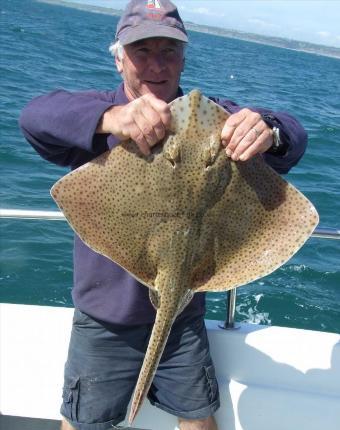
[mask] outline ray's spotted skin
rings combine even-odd
[[[150,156],[143,155],[134,142],[128,141],[65,176],[53,186],[51,193],[72,227],[88,246],[119,264],[150,289],[150,299],[158,311],[138,381],[135,389],[129,420],[130,424],[138,412],[151,384],[174,320],[197,291],[224,291],[246,284],[270,273],[282,265],[303,245],[318,223],[318,216],[314,207],[302,194],[265,164],[259,154],[247,162],[234,162],[227,157],[220,141],[221,131],[229,114],[195,90],[171,103],[171,131],[162,144],[154,147]]]

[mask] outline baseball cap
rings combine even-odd
[[[131,0],[126,7],[117,25],[116,40],[120,41],[123,46],[143,39],[154,37],[163,37],[175,39],[188,43],[187,33],[181,18],[175,5],[170,0]]]

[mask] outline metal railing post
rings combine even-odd
[[[229,330],[229,329],[233,329],[237,328],[235,325],[235,321],[236,301],[237,294],[236,292],[236,288],[232,289],[227,292],[227,314],[226,319],[223,326],[220,326],[221,328]]]

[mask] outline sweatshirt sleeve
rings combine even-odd
[[[95,132],[100,118],[107,109],[116,104],[114,100],[114,93],[84,92],[70,92],[62,90],[58,90],[51,93],[33,99],[23,110],[19,119],[19,124],[23,134],[36,151],[45,159],[61,166],[73,166],[88,161],[105,150],[106,146],[107,135],[97,134]]]
[[[303,155],[306,149],[307,143],[307,133],[299,122],[291,115],[285,112],[274,112],[267,109],[252,107],[248,108],[259,113],[260,113],[263,119],[271,128],[278,127],[280,131],[280,136],[281,140],[284,144],[285,149],[284,153],[272,154],[268,152],[264,153],[263,156],[264,160],[276,171],[281,174],[287,174],[291,168],[296,165]],[[214,98],[210,98],[225,109],[230,113],[235,113],[243,108],[229,100]]]

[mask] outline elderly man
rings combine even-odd
[[[143,154],[149,154],[152,147],[162,140],[171,124],[168,102],[183,94],[179,84],[184,65],[185,46],[188,40],[186,30],[175,6],[168,0],[149,1],[132,0],[127,6],[118,24],[115,44],[111,47],[123,83],[114,91],[73,93],[58,91],[34,99],[23,111],[20,122],[25,137],[42,157],[57,164],[76,168],[126,139],[132,139]],[[126,271],[106,258],[94,252],[76,236],[74,256],[74,287],[72,292],[75,312],[66,368],[61,413],[65,418],[61,429],[105,430],[118,424],[124,419],[143,359],[155,316],[155,312],[149,301],[147,288],[143,287]],[[152,404],[178,417],[180,430],[217,430],[213,414],[219,406],[218,388],[204,324],[204,295],[198,293],[175,322],[148,396]],[[278,172],[285,173],[300,159],[306,147],[306,134],[295,119],[286,114],[260,110],[256,112],[241,108],[231,101],[211,98],[231,113],[221,133],[221,142],[231,159],[244,161],[259,153]],[[158,429],[162,428],[160,423],[155,423]]]

